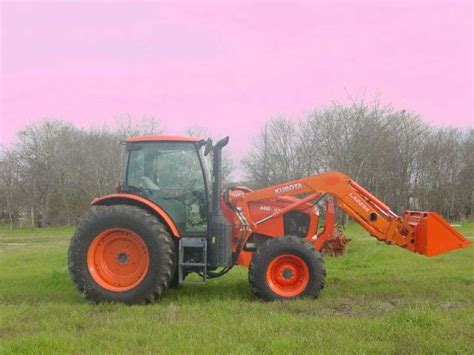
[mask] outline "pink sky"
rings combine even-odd
[[[390,102],[397,108],[417,111],[429,122],[467,127],[473,124],[473,6],[471,1],[419,2],[354,1],[350,2],[225,2],[150,2],[104,3],[82,2],[70,3],[22,2],[1,4],[1,111],[0,144],[14,143],[16,130],[45,117],[62,118],[83,127],[96,127],[113,122],[115,116],[127,113],[138,116],[145,114],[154,115],[160,119],[168,133],[180,133],[189,126],[206,126],[215,135],[230,134],[233,151],[240,155],[248,145],[248,137],[256,134],[267,119],[280,113],[297,117],[317,106],[347,100],[348,96],[372,98],[379,92],[383,102]]]

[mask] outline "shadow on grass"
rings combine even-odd
[[[7,305],[20,305],[29,304],[34,305],[50,303],[75,304],[92,304],[83,298],[75,288],[69,277],[69,273],[63,271],[53,270],[49,274],[38,276],[11,280],[11,283],[4,288],[0,288],[0,304]],[[175,289],[169,288],[158,302],[162,304],[177,303],[185,303],[225,301],[239,300],[244,301],[256,300],[249,287],[246,279],[242,279],[234,276],[227,279],[225,275],[222,279],[210,280],[205,284],[187,285],[182,285]]]
[[[237,279],[234,277],[229,280],[209,280],[206,284],[198,285],[182,285],[175,289],[170,289],[163,295],[162,302],[182,302],[186,303],[193,302],[201,302],[228,301],[236,300],[247,301],[257,300],[251,291],[249,286],[246,280]]]

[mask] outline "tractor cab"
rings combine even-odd
[[[223,216],[220,206],[221,176],[221,157],[223,148],[228,142],[228,136],[213,145],[211,139],[203,139],[192,137],[166,136],[131,137],[125,144],[126,152],[120,187],[120,192],[136,195],[144,198],[160,208],[169,216],[176,227],[180,236],[178,254],[181,258],[178,262],[179,282],[183,281],[187,273],[196,272],[203,276],[204,282],[209,272],[207,268],[229,267],[233,264],[231,246],[232,231],[229,221]]]
[[[157,136],[153,137],[138,137],[128,140],[125,145],[126,150],[124,167],[121,180],[121,191],[138,195],[154,202],[166,211],[178,228],[181,235],[207,235],[209,226],[210,185],[212,180],[210,165],[210,158],[208,141],[192,137],[180,137]]]

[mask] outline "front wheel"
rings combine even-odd
[[[176,256],[175,245],[170,235],[157,218],[146,211],[137,207],[125,205],[117,205],[97,208],[83,219],[77,228],[71,241],[68,256],[69,273],[79,292],[87,299],[93,302],[120,302],[130,304],[139,304],[148,303],[158,299],[168,287],[176,266]]]
[[[305,296],[310,296],[317,297],[324,286],[326,272],[322,256],[313,246],[302,239],[292,236],[287,236],[279,238],[271,238],[258,248],[254,255],[249,268],[249,281],[252,291],[260,298],[267,300],[282,300],[293,299]]]

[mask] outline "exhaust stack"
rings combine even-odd
[[[222,179],[222,149],[229,143],[229,137],[225,137],[217,142],[213,148],[213,173],[212,196],[211,224],[210,227],[210,240],[208,244],[208,254],[209,252],[208,262],[211,267],[231,267],[233,263],[232,258],[231,240],[232,238],[232,227],[229,221],[224,216],[220,207]]]
[[[222,182],[222,149],[227,145],[229,141],[229,137],[227,136],[216,143],[213,148],[213,173],[212,196],[212,213],[214,214],[221,213],[219,205],[220,203],[220,197]]]

